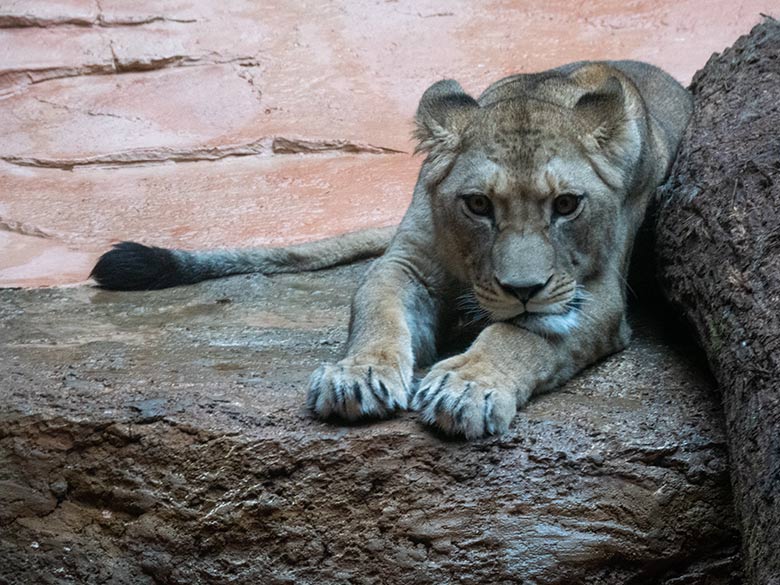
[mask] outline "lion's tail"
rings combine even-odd
[[[101,256],[90,275],[102,288],[117,290],[153,290],[188,284],[230,275],[252,273],[272,274],[318,270],[382,254],[387,247],[397,227],[364,230],[318,241],[280,248],[235,249],[206,251],[189,251],[152,247],[133,242],[121,242]]]

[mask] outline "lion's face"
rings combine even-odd
[[[477,304],[491,320],[510,321],[539,333],[561,335],[570,331],[583,317],[581,308],[588,295],[588,284],[603,271],[616,269],[609,256],[616,246],[616,225],[621,219],[622,183],[620,169],[609,168],[606,160],[595,161],[588,135],[573,110],[532,100],[501,103],[474,111],[460,138],[459,151],[449,162],[446,173],[431,185],[430,193],[437,244],[448,269],[469,287]]]

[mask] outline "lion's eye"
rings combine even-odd
[[[568,216],[575,212],[579,207],[582,196],[568,193],[570,194],[563,194],[556,197],[553,203],[553,206],[555,213],[561,216]]]
[[[492,212],[492,204],[490,200],[487,196],[480,194],[473,194],[465,197],[465,203],[471,213],[478,216],[490,216]]]

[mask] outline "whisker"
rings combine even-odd
[[[474,295],[478,298],[482,298],[483,300],[492,301],[496,301],[500,300],[500,296],[495,294],[490,291],[487,291],[483,289],[475,287],[474,291]]]
[[[626,277],[621,273],[619,269],[612,265],[608,263],[608,268],[614,272],[625,286],[626,288],[633,297],[637,297],[638,295],[631,286],[628,281]]]
[[[552,288],[548,292],[549,295],[553,295],[557,293],[562,288],[570,289],[574,286],[572,282],[566,281],[562,281],[557,284]]]
[[[490,312],[480,305],[473,291],[469,290],[461,295],[456,300],[456,305],[465,315],[468,319],[464,324],[465,328],[470,326],[490,319]]]
[[[459,308],[472,308],[478,306],[478,302],[471,290],[459,296],[456,300],[456,306]]]
[[[550,304],[550,305],[558,303],[564,298],[568,296],[570,296],[570,290],[568,290],[563,293],[559,294],[554,297],[552,297],[545,299],[545,304]]]
[[[483,309],[481,313],[474,314],[474,316],[463,324],[467,327],[483,322],[487,322],[491,321],[489,313]]]
[[[576,288],[574,298],[575,303],[571,305],[571,310],[575,311],[578,317],[583,323],[593,326],[598,324],[597,318],[585,309],[588,307],[598,303],[591,293],[582,285],[576,285]]]

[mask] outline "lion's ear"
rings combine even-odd
[[[581,96],[574,107],[575,114],[582,123],[586,133],[586,137],[595,142],[598,147],[604,147],[621,133],[628,121],[623,88],[619,80],[615,77],[609,77],[598,89],[586,93]]]
[[[427,152],[435,155],[446,152],[453,152],[457,150],[460,144],[463,131],[469,122],[473,113],[479,107],[476,101],[472,97],[465,93],[461,86],[454,80],[440,80],[427,89],[423,95],[419,104],[415,118],[415,127],[414,136],[419,142],[415,152]]]

